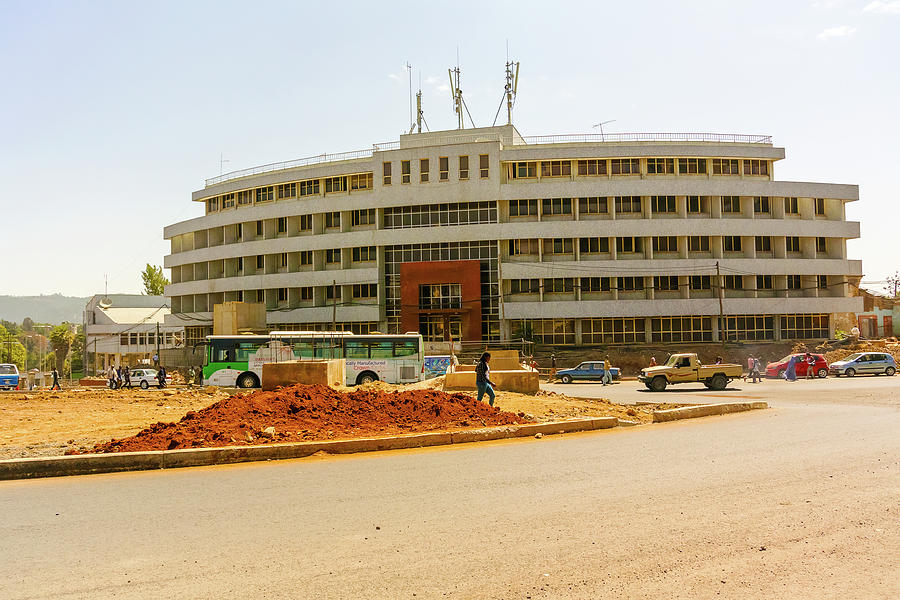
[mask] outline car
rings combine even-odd
[[[16,364],[0,364],[0,389],[18,389],[20,377]]]
[[[796,357],[795,369],[797,377],[807,377],[808,365],[806,361],[806,353],[797,353],[788,355],[777,361],[771,362],[767,364],[765,375],[770,378],[781,378],[786,370],[788,363],[792,357]],[[814,366],[814,372],[817,377],[822,378],[827,377],[829,370],[829,366],[825,358],[822,354],[811,354],[816,360]]]
[[[642,369],[638,379],[649,390],[653,392],[662,392],[671,384],[702,382],[708,389],[717,390],[724,390],[730,381],[743,376],[742,365],[726,363],[718,363],[710,365],[702,365],[696,353],[681,353],[671,355],[664,364]]]
[[[130,371],[130,378],[132,386],[138,385],[143,389],[147,389],[152,386],[160,388],[157,376],[157,370],[150,368],[138,368]],[[172,377],[167,372],[166,379],[166,386],[170,386],[172,383]]]
[[[896,365],[894,357],[890,354],[885,352],[860,352],[851,355],[840,361],[836,361],[830,365],[830,372],[837,377],[844,375],[851,377],[857,374],[873,374],[877,375],[882,374],[893,376],[896,372]]]
[[[603,376],[606,371],[606,365],[605,361],[586,361],[573,368],[557,370],[556,375],[562,383],[567,384],[571,383],[575,380],[597,381],[601,381]],[[618,379],[620,375],[620,370],[616,366],[609,369],[612,379]]]

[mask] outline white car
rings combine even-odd
[[[157,370],[150,368],[138,368],[130,371],[130,379],[132,386],[138,385],[143,389],[147,389],[152,386],[155,387],[160,387],[157,375]],[[166,386],[171,386],[172,382],[172,377],[167,372],[166,379]]]

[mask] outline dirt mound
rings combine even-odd
[[[261,391],[245,395],[235,395],[195,412],[190,410],[178,423],[157,423],[133,436],[95,445],[93,452],[116,452],[223,446],[348,438],[522,423],[527,421],[516,414],[500,411],[465,394],[452,394],[429,389],[389,392],[381,390],[363,389],[346,392],[319,385],[305,385],[299,384],[271,392]]]

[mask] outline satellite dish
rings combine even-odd
[[[107,296],[98,302],[98,306],[102,309],[106,309],[111,307],[112,305],[111,298],[110,300]]]

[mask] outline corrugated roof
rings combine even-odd
[[[152,323],[150,324],[158,323],[163,324],[165,315],[170,313],[170,308],[152,307],[113,307],[103,309],[97,309],[106,315],[113,322],[119,324]]]

